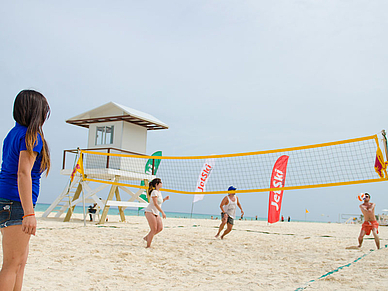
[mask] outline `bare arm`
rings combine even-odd
[[[17,172],[18,189],[20,198],[24,213],[23,215],[34,214],[34,211],[32,199],[32,184],[31,171],[33,166],[36,159],[37,153],[33,151],[33,155],[31,155],[26,151],[21,151],[19,155],[18,174]],[[31,234],[35,235],[36,229],[37,224],[35,216],[28,216],[23,219],[22,226],[22,231],[27,234]]]
[[[365,215],[366,211],[367,213],[366,206],[362,204],[360,205],[359,206],[359,207],[362,213]]]
[[[238,198],[236,196],[237,202],[237,206],[240,208],[241,212],[242,217],[244,214],[244,212],[242,208]]]
[[[370,203],[366,204],[362,204],[361,203],[360,208],[364,216],[364,220],[367,221],[372,221],[376,220],[375,213],[374,214],[375,208],[375,204],[373,203]]]
[[[361,211],[364,212],[368,212],[373,213],[375,207],[375,203],[370,203],[370,205],[366,205],[362,204],[360,206]]]
[[[227,205],[229,202],[228,203],[228,198],[226,197],[225,196],[221,202],[220,207],[220,208],[223,214],[224,212],[225,214],[224,208],[223,210],[223,206]]]

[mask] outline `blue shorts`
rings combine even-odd
[[[22,223],[24,212],[22,207],[21,202],[0,198],[0,228],[4,228],[10,226],[17,225],[21,225]]]

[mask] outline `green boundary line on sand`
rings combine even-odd
[[[350,267],[353,263],[355,263],[360,260],[366,256],[370,254],[375,250],[371,249],[368,253],[365,254],[353,261],[349,263],[339,267],[336,269],[332,271],[330,271],[316,279],[311,280],[302,286],[294,290],[297,291],[306,289],[311,283],[312,283],[326,277],[335,273],[346,267]],[[388,245],[386,245],[383,247],[387,249]],[[382,249],[381,247],[380,249]]]

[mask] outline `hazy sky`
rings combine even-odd
[[[47,179],[42,179],[42,190],[38,202],[51,203],[67,184],[67,177],[59,175],[63,150],[87,146],[87,129],[65,124],[66,119],[111,101],[151,114],[171,127],[167,130],[148,133],[147,154],[161,149],[166,156],[233,153],[271,149],[327,142],[375,134],[387,128],[388,82],[388,2],[382,0],[372,1],[341,0],[325,1],[286,0],[281,1],[95,1],[0,1],[0,117],[1,121],[0,136],[4,137],[13,125],[12,112],[13,99],[21,89],[35,89],[42,92],[49,100],[53,113],[44,128],[52,153],[52,171]],[[305,209],[309,209],[308,220],[337,221],[339,213],[359,213],[357,193],[369,191],[377,205],[377,213],[388,207],[387,182],[321,189],[284,192],[282,213],[295,219],[305,219]],[[268,193],[239,195],[247,216],[267,217]],[[192,197],[181,195],[170,195],[172,199],[163,205],[166,211],[190,212]],[[218,214],[221,195],[213,195],[195,204],[194,212]]]

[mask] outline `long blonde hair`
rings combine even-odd
[[[156,189],[156,185],[160,184],[161,183],[161,179],[160,178],[156,178],[154,179],[149,183],[149,187],[147,192],[147,196],[148,202],[150,202],[150,198],[152,191]]]

